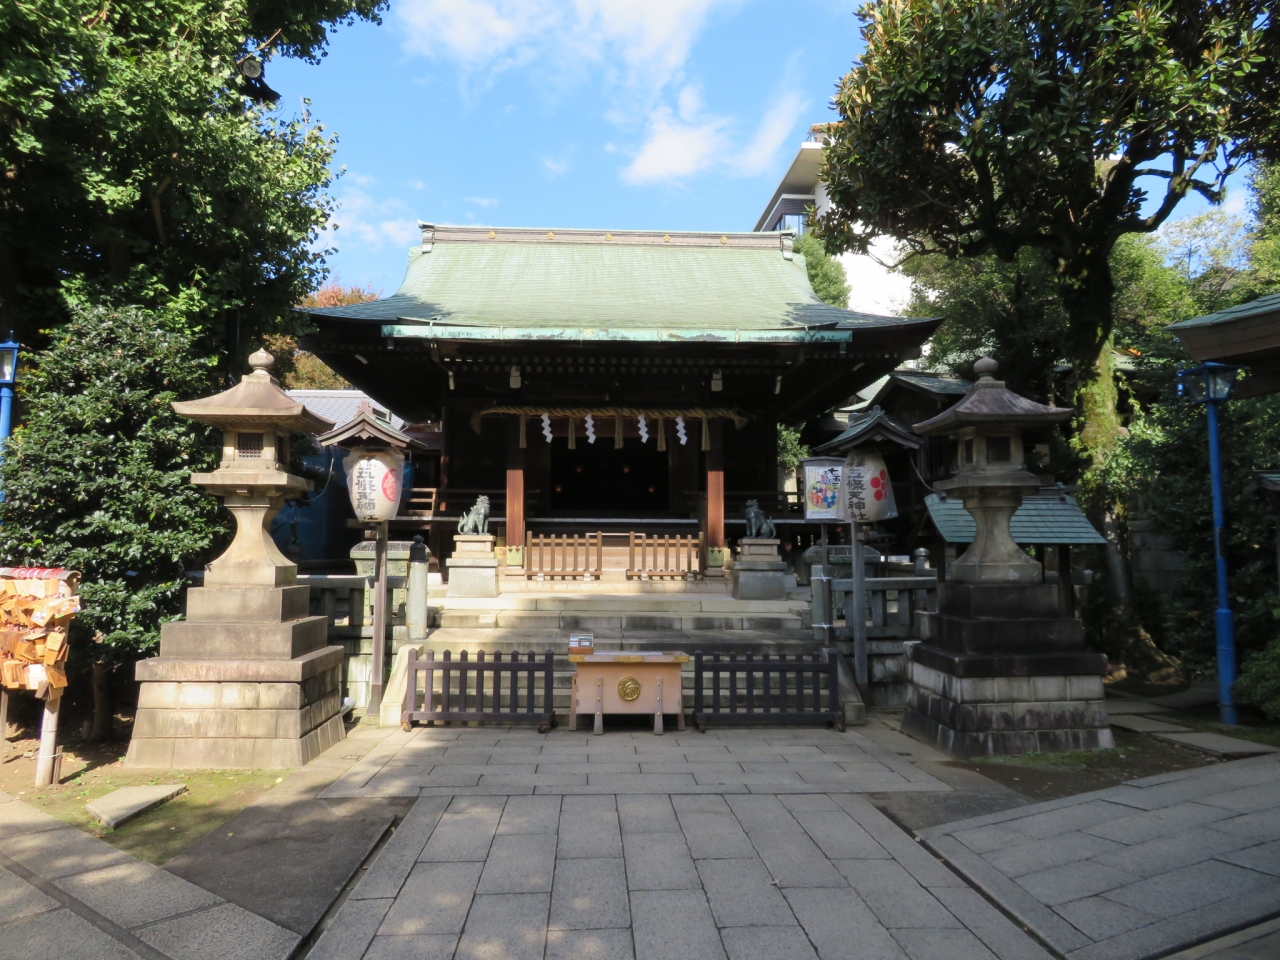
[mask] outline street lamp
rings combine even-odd
[[[1239,367],[1210,361],[1197,367],[1179,372],[1179,392],[1206,406],[1214,530],[1214,543],[1218,601],[1215,617],[1221,719],[1224,724],[1234,725],[1238,723],[1237,712],[1232,699],[1232,688],[1236,675],[1233,615],[1229,602],[1226,557],[1226,538],[1218,416],[1218,406],[1230,398]]]
[[[0,344],[0,440],[7,439],[11,433],[13,390],[16,380],[18,356],[20,345],[13,340],[12,330],[9,335],[9,340]]]

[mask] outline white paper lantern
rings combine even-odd
[[[876,449],[855,449],[846,458],[841,477],[841,500],[847,519],[862,523],[870,523],[897,517],[896,503],[884,460]]]
[[[358,448],[350,452],[345,461],[348,493],[357,518],[366,521],[383,521],[397,516],[401,493],[401,481],[404,459],[402,454],[395,450]]]

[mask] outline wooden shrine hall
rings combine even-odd
[[[777,519],[782,540],[800,532],[801,519],[788,518],[777,465],[777,424],[802,424],[835,408],[918,352],[941,321],[877,316],[831,307],[815,297],[790,232],[686,233],[423,225],[420,244],[411,249],[405,279],[394,295],[373,302],[305,311],[318,331],[302,343],[360,389],[414,425],[430,424],[439,448],[414,467],[437,491],[429,543],[441,562],[451,551],[454,522],[481,494],[490,498],[490,525],[510,574],[533,562],[521,549],[539,535],[602,534],[624,544],[639,534],[680,536],[699,545],[698,571],[719,567],[730,529],[750,498]]]

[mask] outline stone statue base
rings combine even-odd
[[[498,597],[497,572],[499,564],[494,552],[496,537],[489,534],[454,534],[454,554],[445,561],[449,572],[447,597]]]
[[[1105,656],[1084,649],[1081,621],[1057,616],[1057,586],[1038,584],[984,584],[940,582],[937,614],[925,614],[925,640],[905,643],[909,680],[903,731],[958,758],[1108,748],[1115,746],[1105,710],[1102,677],[1106,669]]]
[[[730,572],[734,599],[755,600],[775,600],[784,599],[786,595],[786,575],[789,566],[782,560],[778,550],[780,541],[776,539],[741,538],[738,542],[737,555],[731,563]]]
[[[159,657],[137,662],[134,675],[141,683],[138,708],[125,765],[133,767],[199,768],[289,768],[303,765],[345,737],[340,682],[343,647],[327,645],[327,618],[307,615],[310,589],[304,585],[193,588],[188,591],[188,620],[162,625]]]

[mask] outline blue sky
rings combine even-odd
[[[750,230],[811,123],[827,120],[833,87],[860,49],[856,19],[847,0],[642,0],[393,0],[382,24],[342,28],[334,35],[329,55],[318,66],[275,60],[266,73],[285,110],[307,96],[315,118],[340,137],[337,159],[347,170],[333,190],[342,203],[331,266],[343,283],[369,284],[390,294],[399,282],[416,221],[560,227]]]
[[[309,97],[314,118],[340,137],[336,162],[347,170],[335,185],[339,230],[324,237],[335,278],[391,294],[401,280],[408,246],[417,239],[416,221],[557,227],[750,230],[811,124],[832,118],[828,99],[862,47],[850,0],[506,0],[393,0],[381,26],[361,24],[337,30],[327,57],[317,66],[278,60],[269,64],[266,77],[288,113]],[[1181,217],[1204,207],[1184,201]]]

